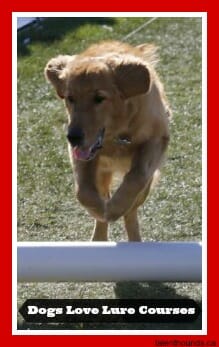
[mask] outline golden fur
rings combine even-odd
[[[168,119],[170,115],[170,110],[161,83],[155,70],[156,50],[154,46],[145,44],[135,47],[122,43],[113,41],[95,44],[80,54],[71,56],[61,55],[50,60],[45,69],[46,78],[53,84],[58,95],[64,100],[68,115],[69,148],[70,158],[74,168],[77,197],[80,202],[95,219],[95,224],[93,240],[107,240],[107,232],[108,222],[114,221],[123,216],[129,240],[134,241],[141,241],[137,217],[137,209],[144,201],[150,190],[153,180],[161,165],[169,140],[169,134]],[[111,198],[110,196],[110,186],[113,175],[118,172],[122,173],[123,177],[122,182]]]

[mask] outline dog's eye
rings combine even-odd
[[[68,96],[67,99],[70,103],[74,103],[75,101],[74,97],[72,96]]]
[[[102,103],[105,99],[105,97],[100,95],[95,95],[94,99],[94,103],[97,104],[98,104]]]

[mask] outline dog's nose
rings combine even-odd
[[[84,136],[84,134],[81,128],[77,127],[73,127],[75,128],[68,128],[67,137],[68,140],[72,146],[79,146],[83,144]]]

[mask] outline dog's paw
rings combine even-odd
[[[109,200],[106,204],[105,207],[105,219],[109,222],[113,222],[119,219],[124,213],[124,211],[116,205]]]

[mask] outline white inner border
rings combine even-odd
[[[205,12],[13,12],[12,15],[12,334],[15,335],[156,335],[207,335],[207,13]],[[147,18],[154,17],[197,17],[202,18],[202,260],[202,330],[117,330],[24,330],[17,330],[17,17],[143,17]]]

